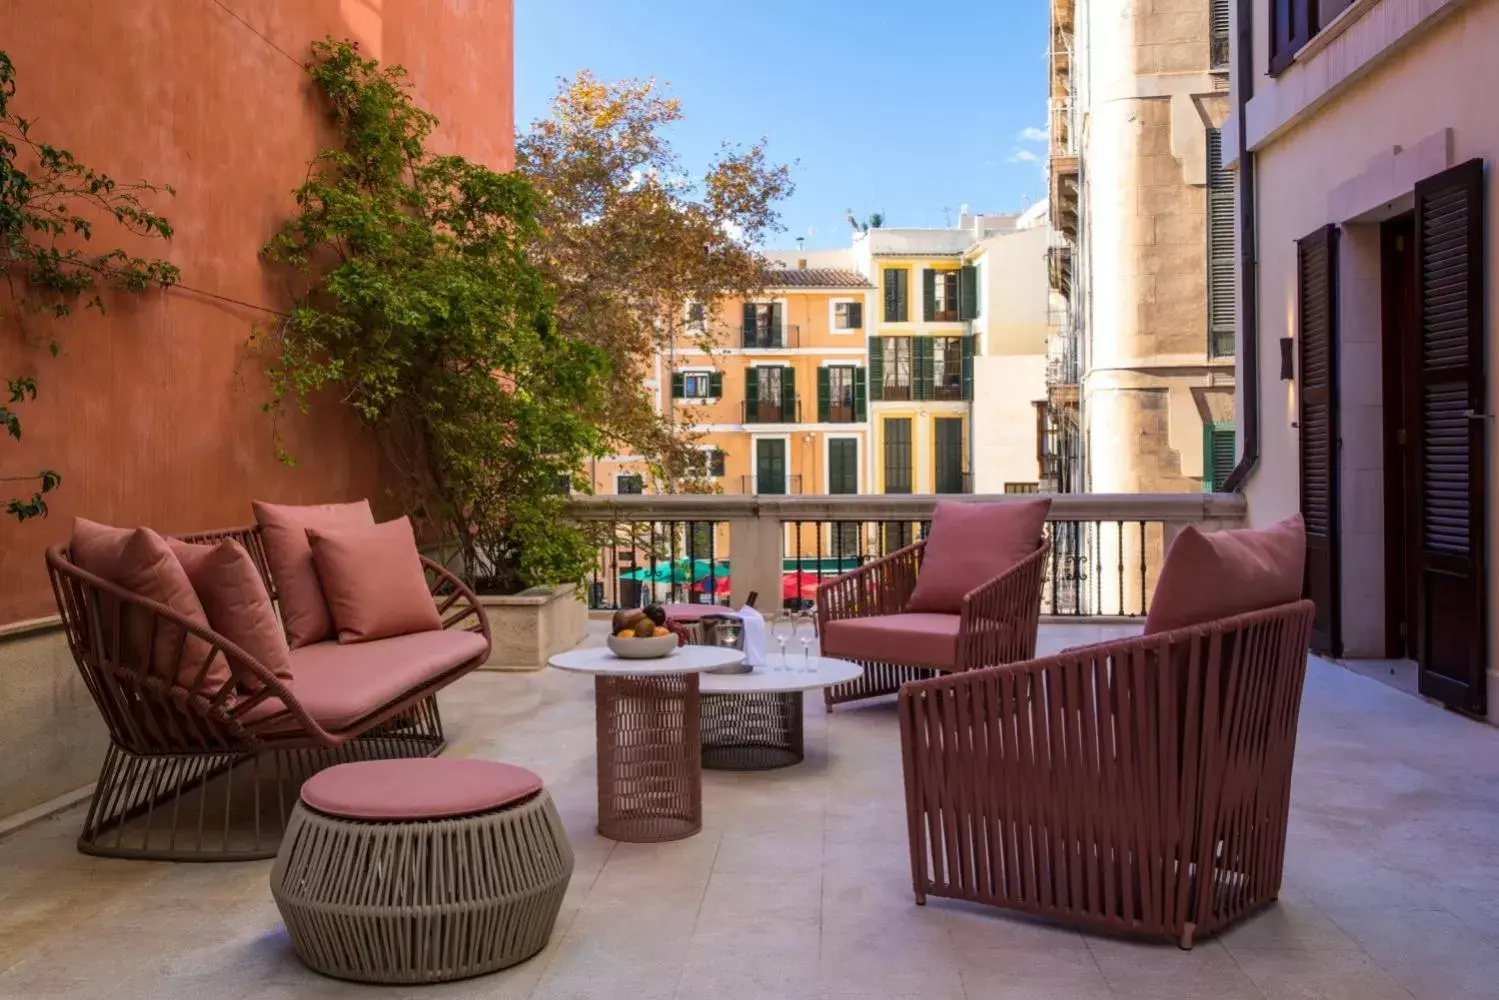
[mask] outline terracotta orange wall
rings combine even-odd
[[[108,226],[99,226],[96,242],[166,257],[180,267],[185,288],[134,300],[111,296],[107,316],[78,315],[55,328],[67,352],[55,360],[0,320],[0,375],[33,374],[41,398],[22,407],[24,442],[0,441],[0,477],[52,466],[65,478],[48,519],[19,524],[0,518],[0,624],[55,613],[43,563],[44,546],[66,538],[73,515],[175,531],[246,523],[252,498],[311,503],[368,496],[388,510],[377,449],[371,436],[336,406],[322,405],[284,428],[298,467],[286,468],[274,459],[261,359],[245,347],[253,322],[274,318],[253,308],[222,302],[190,288],[277,310],[288,304],[286,277],[259,262],[258,249],[294,207],[290,193],[329,134],[302,66],[311,41],[328,35],[359,40],[363,52],[410,69],[419,102],[443,120],[434,145],[506,170],[513,165],[513,13],[511,0],[155,0],[149,3],[100,3],[95,0],[0,0],[1,45],[14,61],[20,88],[12,110],[36,121],[33,135],[122,180],[144,178],[175,186],[178,195],[156,205],[177,227],[173,241],[132,246]],[[53,331],[36,326],[42,344]]]

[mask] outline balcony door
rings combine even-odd
[[[787,444],[786,439],[774,438],[760,438],[755,440],[755,467],[756,473],[755,492],[759,494],[778,495],[786,494],[787,490],[786,452]]]
[[[909,494],[913,492],[912,477],[912,419],[908,417],[896,418],[885,418],[882,426],[884,477],[884,493],[889,494]]]
[[[935,418],[934,423],[935,481],[935,492],[939,494],[965,493],[963,462],[963,418]]]
[[[828,470],[827,493],[835,495],[852,495],[859,493],[858,456],[858,440],[854,438],[829,438],[828,443]],[[856,522],[840,522],[833,524],[830,539],[830,548],[835,558],[840,560],[859,556],[860,524]]]

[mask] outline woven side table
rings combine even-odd
[[[336,978],[372,983],[399,984],[444,982],[497,971],[533,956],[547,944],[573,869],[573,853],[551,798],[534,773],[497,762],[448,758],[356,762],[327,769],[305,782],[271,875],[271,888],[296,953],[311,969]]]

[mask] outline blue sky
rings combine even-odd
[[[698,175],[724,139],[747,143],[765,135],[774,158],[795,164],[796,193],[781,207],[785,229],[773,246],[793,248],[795,236],[807,236],[807,249],[848,245],[847,208],[861,218],[882,210],[888,226],[948,225],[965,202],[975,211],[1016,211],[1045,196],[1044,159],[1047,5],[1039,0],[989,0],[985,3],[931,4],[874,0],[516,0],[516,117],[518,131],[545,114],[558,79],[588,67],[604,80],[653,76],[682,101],[685,120],[670,136],[686,166]]]

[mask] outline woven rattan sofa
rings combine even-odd
[[[1275,901],[1282,879],[1294,748],[1314,605],[1298,599],[1303,564],[1266,546],[1250,580],[1281,557],[1280,600],[1239,613],[1153,631],[1149,621],[1144,635],[1064,651],[1058,655],[909,683],[901,689],[899,704],[913,887],[918,904],[933,895],[990,904],[1098,930],[1168,938],[1183,946]],[[1167,586],[1170,558],[1156,594],[1170,588],[1177,607],[1226,599],[1204,588],[1188,570]],[[1283,552],[1304,545],[1299,519],[1262,533]],[[1243,593],[1223,574],[1220,591]]]
[[[78,843],[84,853],[123,857],[181,860],[239,860],[274,857],[302,780],[324,767],[343,761],[437,755],[446,742],[435,694],[488,659],[491,642],[488,621],[473,593],[453,574],[425,557],[421,561],[443,629],[349,645],[325,641],[290,651],[296,678],[289,684],[237,645],[169,609],[78,568],[65,545],[49,548],[46,560],[71,652],[109,732],[110,744]],[[271,597],[276,594],[258,526],[178,536],[190,543],[238,542],[249,552]],[[166,643],[170,660],[179,659],[190,635],[207,649],[194,682],[153,669]]]

